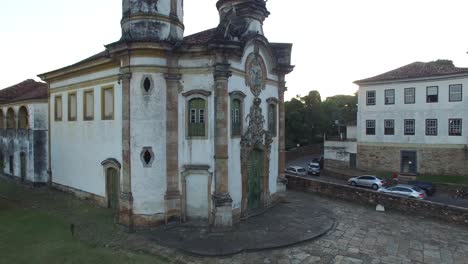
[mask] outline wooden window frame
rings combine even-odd
[[[396,94],[395,89],[388,89],[384,91],[384,95],[385,105],[394,105],[395,103]],[[393,98],[393,101],[391,102],[389,102],[388,98]],[[388,93],[391,93],[389,92],[393,92],[393,96],[388,95]]]
[[[115,116],[115,91],[114,86],[106,86],[101,88],[101,119],[104,120],[114,120]],[[112,112],[111,116],[106,116],[105,113],[105,106],[106,108],[105,99],[105,93],[107,90],[111,90],[112,92],[112,98],[113,102],[112,107]]]
[[[462,102],[463,100],[463,85],[461,84],[451,84],[453,85],[449,85],[449,102]],[[460,87],[460,99],[458,100],[452,100],[452,89],[456,87]]]
[[[231,137],[234,138],[238,138],[242,136],[244,123],[243,125],[244,107],[244,100],[246,96],[243,92],[239,91],[234,91],[230,93],[229,92],[230,98],[230,102],[231,108],[230,115],[230,119]],[[233,107],[235,99],[236,101],[237,99],[240,103],[239,108],[239,126],[238,131],[234,131],[233,119],[234,117]],[[233,133],[235,132],[240,132],[238,133]]]
[[[184,112],[185,116],[185,135],[186,139],[191,140],[204,140],[208,139],[210,131],[209,130],[209,123],[212,117],[210,109],[210,97],[212,93],[211,91],[203,90],[199,89],[195,89],[181,94],[185,97],[186,104],[185,102],[185,108]],[[204,136],[191,136],[190,133],[191,111],[190,106],[190,102],[194,99],[201,99],[205,101],[204,118],[204,122],[205,126],[204,129],[205,131]],[[196,110],[196,115],[195,120],[198,120],[200,112]]]
[[[449,119],[448,128],[448,132],[449,136],[462,136],[463,134],[463,122],[462,118],[451,118]],[[452,122],[453,121],[459,121],[459,133],[456,133],[452,132],[452,127],[453,129]]]
[[[384,135],[395,135],[395,120],[393,119],[385,119],[384,122]],[[387,126],[387,124],[391,124],[391,126]]]
[[[414,87],[409,87],[411,88],[405,88],[404,91],[404,103],[407,104],[415,104],[416,102],[416,91]],[[407,98],[407,91],[412,91],[412,101],[408,101]]]
[[[372,90],[370,91],[366,91],[366,105],[370,106],[375,105],[376,105],[376,100],[377,96],[375,95],[377,95],[376,90]],[[370,98],[369,93],[373,93],[374,94],[372,98],[371,96]],[[369,103],[369,99],[373,99],[373,103]]]
[[[54,119],[56,122],[63,121],[63,99],[62,95],[55,95],[54,98]],[[57,102],[59,98],[61,102],[61,115],[62,116],[58,117],[58,111],[57,113],[58,108],[57,107]]]
[[[366,120],[366,135],[376,135],[376,120]],[[370,127],[369,124],[372,123],[374,124],[373,127]],[[372,132],[371,134],[369,129],[373,129],[373,134]]]
[[[84,90],[83,93],[83,121],[93,121],[95,117],[95,103],[94,105],[95,98],[94,93],[94,89],[90,90]],[[93,97],[93,112],[91,117],[87,117],[86,114],[87,114],[86,111],[87,101],[86,96],[88,93],[92,93]]]
[[[78,100],[77,93],[75,92],[69,92],[68,95],[68,101],[67,110],[68,121],[77,121],[78,111]],[[75,105],[75,116],[73,119],[71,116],[71,96],[74,95],[75,97],[76,102]]]
[[[425,135],[428,136],[437,136],[438,134],[438,120],[436,119],[426,119],[425,124]],[[434,126],[428,126],[429,122],[434,122],[435,126],[435,133],[431,133],[429,132],[434,131],[429,129],[434,129]]]
[[[427,86],[426,89],[426,103],[438,103],[439,101],[439,86]],[[429,96],[429,89],[432,88],[436,88],[437,94],[436,92],[437,97],[437,101],[430,101],[429,98],[430,94]]]
[[[416,130],[415,123],[415,119],[404,119],[404,125],[403,127],[404,131],[404,135],[415,135],[415,128]],[[406,123],[408,121],[412,121],[412,131],[414,132],[410,133],[412,132],[407,132],[406,128],[409,127]]]

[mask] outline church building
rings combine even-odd
[[[121,39],[106,46],[104,51],[70,66],[39,75],[49,85],[50,181],[55,187],[95,201],[118,212],[120,223],[132,227],[152,226],[174,221],[201,220],[214,227],[229,227],[254,210],[269,207],[284,189],[283,176],[285,159],[284,108],[285,76],[293,70],[291,63],[292,43],[270,43],[264,34],[263,24],[269,13],[264,0],[219,0],[216,5],[220,18],[216,27],[184,38],[183,0],[123,0],[122,29]]]

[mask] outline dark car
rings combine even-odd
[[[436,189],[432,182],[416,181],[410,181],[406,184],[418,187],[426,192],[426,194],[432,196],[436,191]]]

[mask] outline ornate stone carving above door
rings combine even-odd
[[[267,73],[265,64],[262,58],[259,54],[257,49],[257,51],[249,55],[246,62],[246,85],[250,87],[252,93],[255,97],[259,97],[261,93],[265,88],[266,85]]]

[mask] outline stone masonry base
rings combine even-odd
[[[417,147],[411,146],[407,147],[395,146],[381,146],[377,145],[373,146],[365,145],[358,145],[357,158],[358,164],[358,168],[363,170],[401,172],[401,151],[416,151],[417,155],[417,174],[444,175],[468,175],[468,156],[465,152],[462,147],[455,146],[452,148],[443,148]]]

